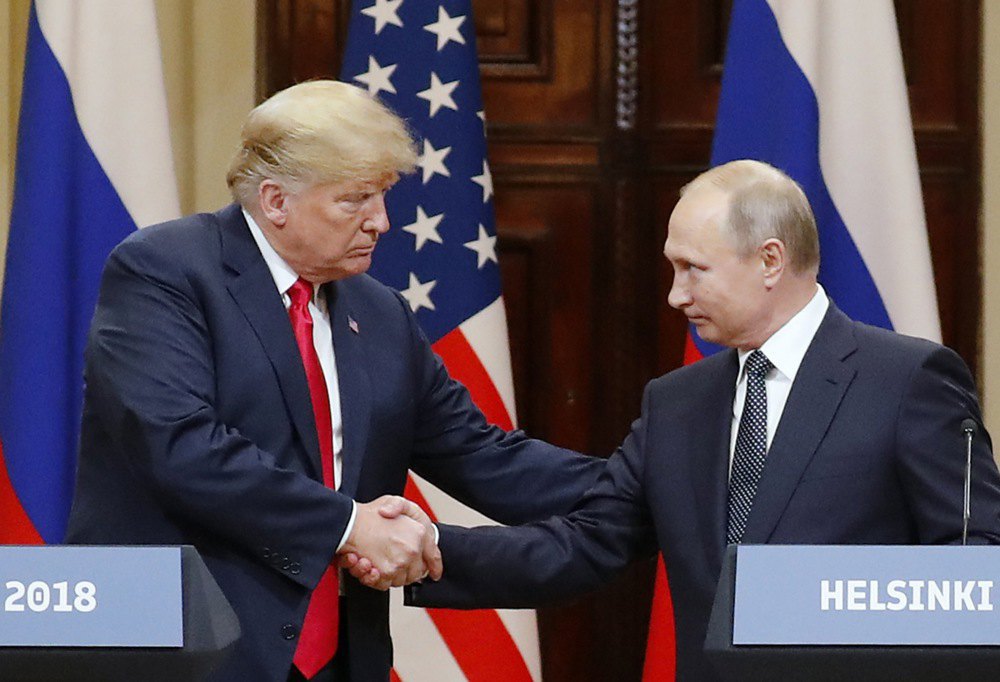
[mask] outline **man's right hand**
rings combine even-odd
[[[396,496],[384,496],[368,503],[358,503],[355,524],[349,537],[340,550],[341,564],[346,567],[367,586],[384,590],[392,586],[402,586],[429,576],[436,580],[441,577],[443,569],[441,557],[434,540],[434,533],[429,519],[419,507],[404,498]]]

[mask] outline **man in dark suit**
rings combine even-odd
[[[645,390],[641,416],[599,480],[570,515],[519,528],[473,529],[442,528],[440,544],[447,569],[441,583],[413,586],[409,599],[418,605],[524,607],[556,601],[605,582],[628,563],[659,548],[664,553],[676,622],[678,679],[716,680],[702,650],[725,545],[731,543],[914,544],[954,542],[961,537],[964,469],[962,421],[972,417],[981,428],[973,453],[971,542],[1000,542],[1000,479],[968,369],[955,353],[940,345],[852,322],[830,302],[817,281],[819,246],[812,212],[801,189],[783,173],[758,161],[737,161],[708,171],[686,187],[672,215],[664,251],[675,272],[668,303],[684,312],[704,339],[732,348],[652,381]]]
[[[362,90],[343,83],[316,81],[288,88],[254,109],[244,125],[242,144],[227,178],[238,205],[140,230],[120,244],[108,259],[86,352],[86,386],[79,463],[68,540],[76,543],[194,544],[234,608],[244,632],[236,653],[212,679],[240,682],[300,680],[388,680],[391,661],[386,595],[363,586],[331,567],[338,553],[355,552],[371,560],[388,584],[400,585],[428,574],[440,576],[440,559],[426,515],[398,500],[409,468],[499,522],[519,523],[566,511],[595,480],[604,463],[491,427],[434,354],[401,295],[365,275],[377,240],[389,227],[383,197],[400,173],[413,169],[414,143],[401,120]],[[391,519],[379,511],[386,504],[405,514]]]

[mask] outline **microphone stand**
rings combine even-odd
[[[963,528],[962,531],[962,544],[964,547],[967,543],[968,525],[970,517],[971,473],[971,458],[973,437],[977,429],[975,421],[971,419],[965,419],[962,423],[962,431],[965,437],[966,445],[966,462],[964,484]]]

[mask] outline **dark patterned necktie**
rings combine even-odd
[[[760,350],[754,350],[748,357],[745,364],[747,379],[746,395],[738,429],[729,487],[728,510],[727,544],[736,544],[741,542],[764,465],[767,448],[767,402],[765,375],[774,366]]]

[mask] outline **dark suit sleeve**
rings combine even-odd
[[[455,498],[500,523],[517,524],[544,519],[553,515],[567,513],[593,485],[604,468],[606,459],[586,456],[530,438],[520,431],[507,432],[488,424],[480,410],[474,405],[466,388],[450,377],[440,358],[434,353],[409,311],[407,304],[400,299],[407,315],[417,355],[414,370],[420,374],[421,394],[413,398],[419,402],[411,463],[413,470]]]
[[[412,605],[460,608],[512,608],[540,606],[565,599],[596,587],[612,578],[632,561],[655,551],[655,540],[642,486],[648,398],[648,388],[642,417],[633,424],[630,435],[609,461],[594,487],[584,495],[571,514],[515,528],[485,527],[470,529],[443,527],[440,542],[445,568],[443,581],[415,586],[409,591],[408,600]]]
[[[961,424],[964,419],[973,418],[979,426],[972,453],[971,517],[969,524],[969,541],[976,543],[1000,543],[1000,475],[993,457],[990,438],[984,427],[972,377],[964,362],[950,349],[938,346],[930,352],[912,374],[901,404],[901,413],[897,422],[897,466],[909,504],[916,522],[919,541],[925,544],[959,542],[961,537],[964,489],[965,454],[966,450]]]
[[[220,421],[213,406],[217,398],[213,367],[212,329],[208,329],[193,282],[177,259],[138,240],[130,240],[116,249],[106,265],[87,352],[88,404],[136,477],[149,489],[166,514],[203,534],[213,535],[260,558],[271,551],[281,552],[298,565],[293,572],[279,564],[273,567],[301,585],[312,587],[330,561],[353,508],[350,500],[302,474],[278,467],[272,454],[260,449],[233,428]]]

